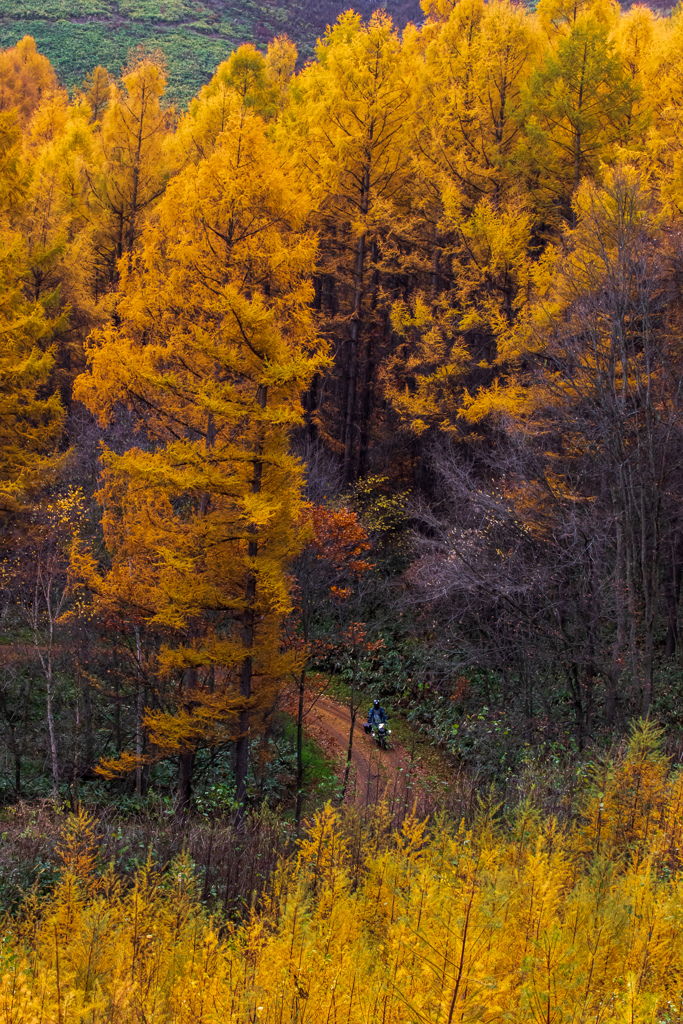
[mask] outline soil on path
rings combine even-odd
[[[387,750],[381,750],[363,730],[363,717],[358,715],[354,728],[351,769],[345,802],[362,806],[375,803],[385,797],[392,801],[406,799],[424,775],[419,759],[411,759],[408,750],[393,742]],[[304,707],[304,731],[336,761],[338,777],[343,780],[346,763],[351,719],[348,707],[330,697],[306,690]],[[292,694],[285,704],[285,711],[296,716],[297,696]]]

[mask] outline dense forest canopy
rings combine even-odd
[[[423,0],[420,23],[398,30],[388,13],[342,13],[303,62],[288,35],[237,47],[186,105],[171,103],[163,49],[133,47],[121,74],[97,63],[71,91],[30,35],[0,53],[0,820],[0,1020],[5,1024],[287,1022],[453,1024],[457,1021],[676,1024],[683,1019],[681,879],[681,586],[683,570],[683,7],[668,17],[602,0],[539,0],[535,11],[509,0]],[[344,723],[336,762],[314,729],[314,707]],[[375,699],[395,731],[365,737],[359,722]],[[358,733],[379,769],[361,779]]]
[[[264,52],[240,45],[185,109],[167,103],[164,55],[138,47],[118,79],[98,65],[70,96],[30,36],[0,54],[0,506],[2,518],[1,776],[4,801],[45,793],[174,790],[178,809],[190,808],[197,780],[224,779],[237,805],[288,798],[272,765],[273,709],[288,686],[305,693],[310,668],[351,688],[350,709],[377,693],[483,782],[504,786],[537,758],[573,758],[623,733],[633,716],[655,714],[677,734],[681,688],[679,606],[683,565],[681,331],[683,160],[683,18],[599,0],[540,0],[535,12],[506,0],[423,0],[423,23],[398,32],[387,13],[341,15],[300,71],[292,40],[278,35]],[[302,814],[301,735],[299,730],[295,816]]]

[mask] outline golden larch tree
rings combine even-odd
[[[172,183],[145,232],[139,257],[122,262],[117,321],[92,337],[89,373],[77,380],[76,395],[106,423],[122,402],[135,411],[145,442],[120,457],[107,451],[103,489],[105,537],[112,563],[106,576],[90,579],[103,601],[128,606],[163,635],[158,671],[175,682],[166,710],[147,714],[147,727],[159,754],[180,756],[179,806],[189,802],[194,755],[198,745],[236,738],[237,799],[245,802],[249,731],[293,660],[280,652],[279,623],[290,608],[287,566],[300,547],[301,464],[289,451],[289,432],[301,419],[300,393],[326,362],[313,328],[310,281],[315,254],[314,238],[301,228],[308,211],[293,180],[277,158],[261,119],[236,102],[229,113],[219,143],[208,158],[189,165]]]
[[[165,145],[173,123],[173,109],[162,105],[166,82],[165,70],[158,55],[142,53],[135,56],[123,75],[121,87],[111,84],[108,104],[101,117],[101,126],[97,136],[98,147],[92,163],[87,169],[89,188],[89,212],[93,228],[99,281],[97,292],[106,291],[116,284],[119,259],[135,247],[149,213],[164,191],[169,177],[170,168]]]
[[[344,481],[350,481],[362,467],[367,404],[359,393],[370,389],[373,358],[370,326],[373,302],[368,283],[379,257],[378,240],[387,227],[397,194],[408,186],[410,154],[404,129],[410,116],[411,65],[403,60],[401,41],[388,15],[378,11],[366,25],[354,11],[348,11],[327,31],[317,48],[317,62],[306,67],[291,88],[289,103],[279,126],[282,147],[296,152],[314,205],[314,220],[322,235],[318,272],[337,293],[329,309],[338,303],[339,315],[332,329],[337,334],[338,372],[336,388],[334,423],[320,421],[323,431],[341,455]]]
[[[12,221],[24,207],[29,179],[27,168],[21,157],[21,141],[16,112],[2,112],[0,116],[0,342],[0,514],[13,515],[19,512],[25,496],[39,488],[53,473],[56,463],[53,458],[62,439],[64,410],[52,379],[54,365],[53,338],[62,321],[51,295],[30,295],[31,261],[21,234],[13,226]]]

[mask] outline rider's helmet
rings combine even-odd
[[[373,702],[375,708],[380,706],[380,702],[379,699],[375,698]]]

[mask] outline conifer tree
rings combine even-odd
[[[47,57],[38,53],[34,39],[27,35],[15,46],[0,52],[0,112],[15,109],[22,124],[26,123],[42,100],[58,88],[57,77]]]
[[[589,17],[599,24],[609,29],[614,28],[619,18],[619,6],[612,0],[539,0],[535,12],[542,27],[552,42],[560,36],[568,34],[578,21]]]
[[[283,99],[293,77],[298,54],[296,46],[286,34],[277,37],[269,44],[265,60],[266,75],[275,90],[281,103]]]
[[[112,561],[111,571],[100,579],[85,566],[103,601],[125,603],[163,635],[158,672],[174,682],[169,712],[147,713],[147,725],[160,756],[180,755],[179,806],[185,807],[190,798],[193,757],[198,745],[237,738],[237,798],[245,802],[249,734],[292,660],[279,650],[279,623],[290,607],[286,567],[299,548],[301,465],[288,451],[289,432],[300,420],[300,392],[326,363],[314,334],[309,280],[315,252],[313,238],[302,229],[307,209],[268,140],[262,120],[241,107],[230,111],[218,145],[209,157],[187,167],[171,184],[144,235],[140,255],[122,266],[117,312],[120,319],[95,335],[90,350],[91,373],[77,380],[76,395],[106,422],[121,401],[135,411],[145,442],[121,457],[107,452],[103,492],[105,537]]]
[[[402,425],[417,435],[435,427],[448,432],[461,430],[457,412],[475,367],[497,360],[499,345],[525,303],[529,274],[529,251],[534,220],[532,210],[520,188],[516,154],[523,132],[522,99],[531,70],[542,49],[541,33],[527,11],[508,1],[483,4],[476,0],[462,0],[447,11],[436,10],[426,28],[423,50],[417,49],[413,159],[417,187],[410,197],[410,211],[399,228],[405,253],[395,269],[412,273],[416,286],[393,302],[391,318],[395,344],[379,369],[383,392]]]
[[[642,77],[644,114],[649,116],[649,125],[642,162],[644,173],[655,172],[665,207],[680,214],[683,209],[683,12],[677,7],[669,20],[655,22],[654,38],[643,61],[646,73]],[[619,44],[629,65],[635,65],[634,41],[630,43],[631,55],[628,40],[633,38],[635,27],[632,16],[623,19],[631,28],[626,37],[618,36]],[[643,36],[646,30],[644,25],[638,38]]]
[[[523,91],[534,63],[541,51],[541,39],[537,27],[524,9],[506,0],[485,4],[477,0],[460,0],[443,23],[429,27],[430,31],[418,74],[415,161],[424,179],[433,181],[453,209],[458,199],[468,214],[483,197],[492,196],[497,201],[517,185],[512,159],[522,131],[521,107]]]
[[[538,197],[537,202],[552,221],[554,208],[571,220],[571,196],[585,175],[595,175],[600,158],[610,159],[616,146],[642,130],[643,125],[632,118],[638,86],[627,73],[613,41],[608,38],[608,29],[594,17],[587,15],[577,19],[567,35],[559,39],[556,52],[551,51],[530,80],[527,97],[526,126],[530,157],[529,184]]]
[[[222,132],[226,130],[231,116],[238,110],[246,109],[263,116],[274,111],[284,85],[270,77],[268,60],[251,45],[243,45],[233,52],[228,60],[220,64],[211,80],[190,103],[188,111],[179,123],[172,145],[179,162],[194,161],[209,156],[217,146]],[[287,59],[291,54],[283,42],[282,47],[284,56],[277,59],[286,61],[280,73],[285,77],[293,71],[293,64],[287,73]],[[272,49],[274,61],[280,47]]]
[[[373,361],[368,329],[372,303],[368,294],[369,263],[377,263],[379,235],[397,195],[407,185],[410,156],[404,133],[410,113],[410,66],[403,61],[400,41],[388,16],[377,12],[365,26],[358,14],[348,11],[330,28],[317,46],[317,62],[306,67],[292,88],[291,100],[281,124],[282,145],[297,151],[316,210],[315,220],[324,233],[318,272],[336,288],[341,323],[337,326],[339,361],[335,385],[337,422],[324,430],[342,457],[343,477],[348,483],[357,471],[359,402],[358,387],[362,345],[365,341],[365,377],[369,379]]]
[[[118,262],[123,254],[131,252],[139,237],[146,217],[165,189],[170,172],[164,144],[172,126],[173,110],[162,106],[166,77],[160,55],[142,52],[135,55],[123,76],[121,89],[112,84],[108,106],[102,116],[100,131],[97,135],[98,148],[92,164],[86,169],[90,192],[90,215],[93,223],[99,279],[96,294],[111,288],[117,282]]]
[[[91,110],[91,121],[95,123],[100,122],[109,102],[111,90],[111,77],[107,69],[98,64],[86,77],[82,84],[83,95]]]
[[[0,511],[5,514],[17,514],[25,496],[34,491],[53,474],[56,464],[53,457],[62,439],[64,412],[58,392],[51,386],[54,358],[51,341],[62,323],[52,295],[27,295],[32,265],[20,234],[12,226],[12,220],[25,202],[27,187],[27,169],[21,158],[20,134],[15,113],[0,113],[0,241],[3,247],[0,262]]]

